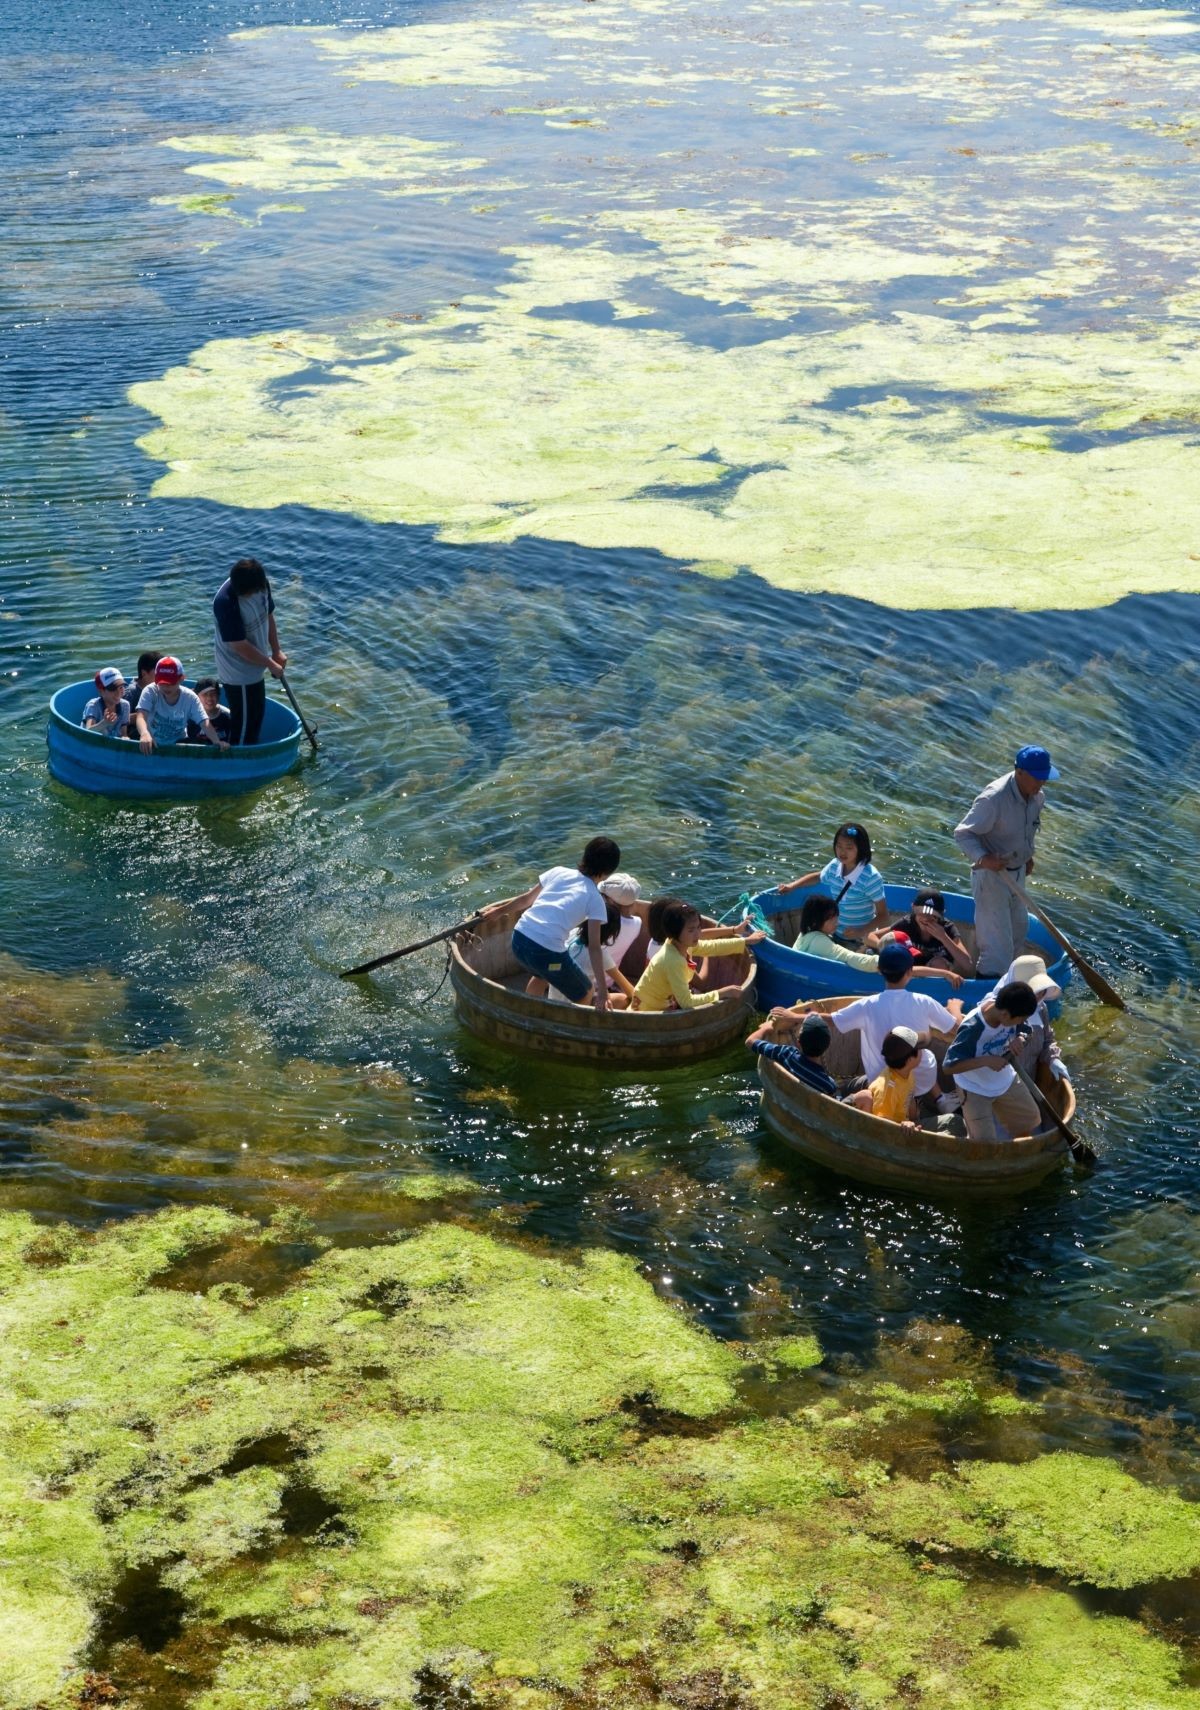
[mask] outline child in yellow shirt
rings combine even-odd
[[[918,1126],[912,1119],[914,1108],[914,1079],[921,1052],[917,1033],[911,1027],[895,1027],[884,1037],[880,1048],[885,1066],[883,1073],[870,1083],[871,1109],[874,1116],[910,1127]]]
[[[683,1010],[741,998],[741,984],[729,985],[715,991],[698,993],[691,991],[691,981],[697,967],[697,958],[727,956],[745,953],[747,946],[761,941],[766,935],[761,931],[751,931],[726,937],[702,939],[703,924],[699,912],[687,903],[675,902],[662,909],[662,925],[665,941],[647,966],[636,986],[634,1007],[642,1011],[663,1011],[673,1005]]]

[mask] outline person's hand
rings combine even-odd
[[[947,1001],[945,1007],[949,1013],[957,1019],[961,1019],[963,1008],[962,1000],[958,998],[952,998]]]
[[[775,887],[777,894],[783,895],[791,892],[799,887],[799,881],[795,880],[779,884]]]
[[[216,746],[220,752],[227,752],[230,748],[230,743],[223,739],[218,739]]]
[[[961,987],[964,978],[959,974],[951,970],[946,970],[946,978],[952,989],[956,990]]]
[[[718,993],[719,1001],[726,1002],[731,1002],[740,999],[742,992],[740,986],[727,986],[720,989]]]
[[[636,991],[631,999],[628,1006],[630,1010],[640,1010],[642,1002],[639,994]]]
[[[1034,860],[1032,857],[1025,863],[1025,873],[1027,877],[1032,874],[1034,870]]]
[[[767,937],[766,932],[760,928],[744,934],[746,945],[753,945],[762,941]]]
[[[606,1013],[610,1008],[607,991],[601,987],[594,989],[592,1002],[597,1013]]]
[[[1049,1061],[1049,1072],[1056,1081],[1071,1081],[1070,1072],[1065,1062],[1060,1058],[1054,1058]]]
[[[273,655],[273,659],[281,671],[285,669],[288,662],[289,657],[281,648]]]
[[[284,673],[286,660],[282,664],[278,658],[273,658],[268,661],[267,668],[271,675],[277,679],[281,678]]]
[[[993,854],[987,854],[974,864],[973,870],[983,870],[997,872],[1003,870],[1006,864],[1003,857]]]
[[[103,711],[103,722],[110,725],[116,723],[117,715],[116,709],[109,705],[105,705]]]

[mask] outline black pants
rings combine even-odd
[[[249,745],[258,742],[265,711],[266,699],[265,681],[245,685],[221,684],[222,694],[230,712],[231,720],[231,733],[230,740],[232,745]]]

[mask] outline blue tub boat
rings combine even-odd
[[[299,720],[289,707],[268,698],[260,743],[221,752],[209,745],[170,745],[145,756],[136,741],[118,740],[81,727],[83,708],[97,692],[91,679],[61,688],[51,699],[47,735],[49,771],[56,780],[80,791],[122,798],[194,800],[216,795],[235,795],[256,789],[287,773],[298,759],[302,730]]]
[[[757,997],[760,1010],[837,996],[866,995],[883,989],[880,975],[858,970],[834,960],[810,955],[790,948],[798,933],[802,904],[816,889],[781,894],[775,890],[764,891],[753,899],[770,923],[772,936],[754,947],[758,966]],[[1072,974],[1070,962],[1040,923],[1030,915],[1024,953],[1035,953],[1044,959],[1051,977],[1064,991]],[[965,1010],[974,1006],[995,987],[995,979],[966,979],[956,991],[943,979],[913,976],[908,987],[944,1001],[951,995],[962,999]],[[973,951],[974,898],[945,892],[946,915],[955,925],[968,951]],[[914,887],[886,885],[886,902],[894,919],[907,914],[918,892]]]

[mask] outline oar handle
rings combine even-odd
[[[314,728],[309,725],[298,703],[289,683],[285,672],[280,671],[279,678],[289,701],[314,751],[318,751],[319,745]]]

